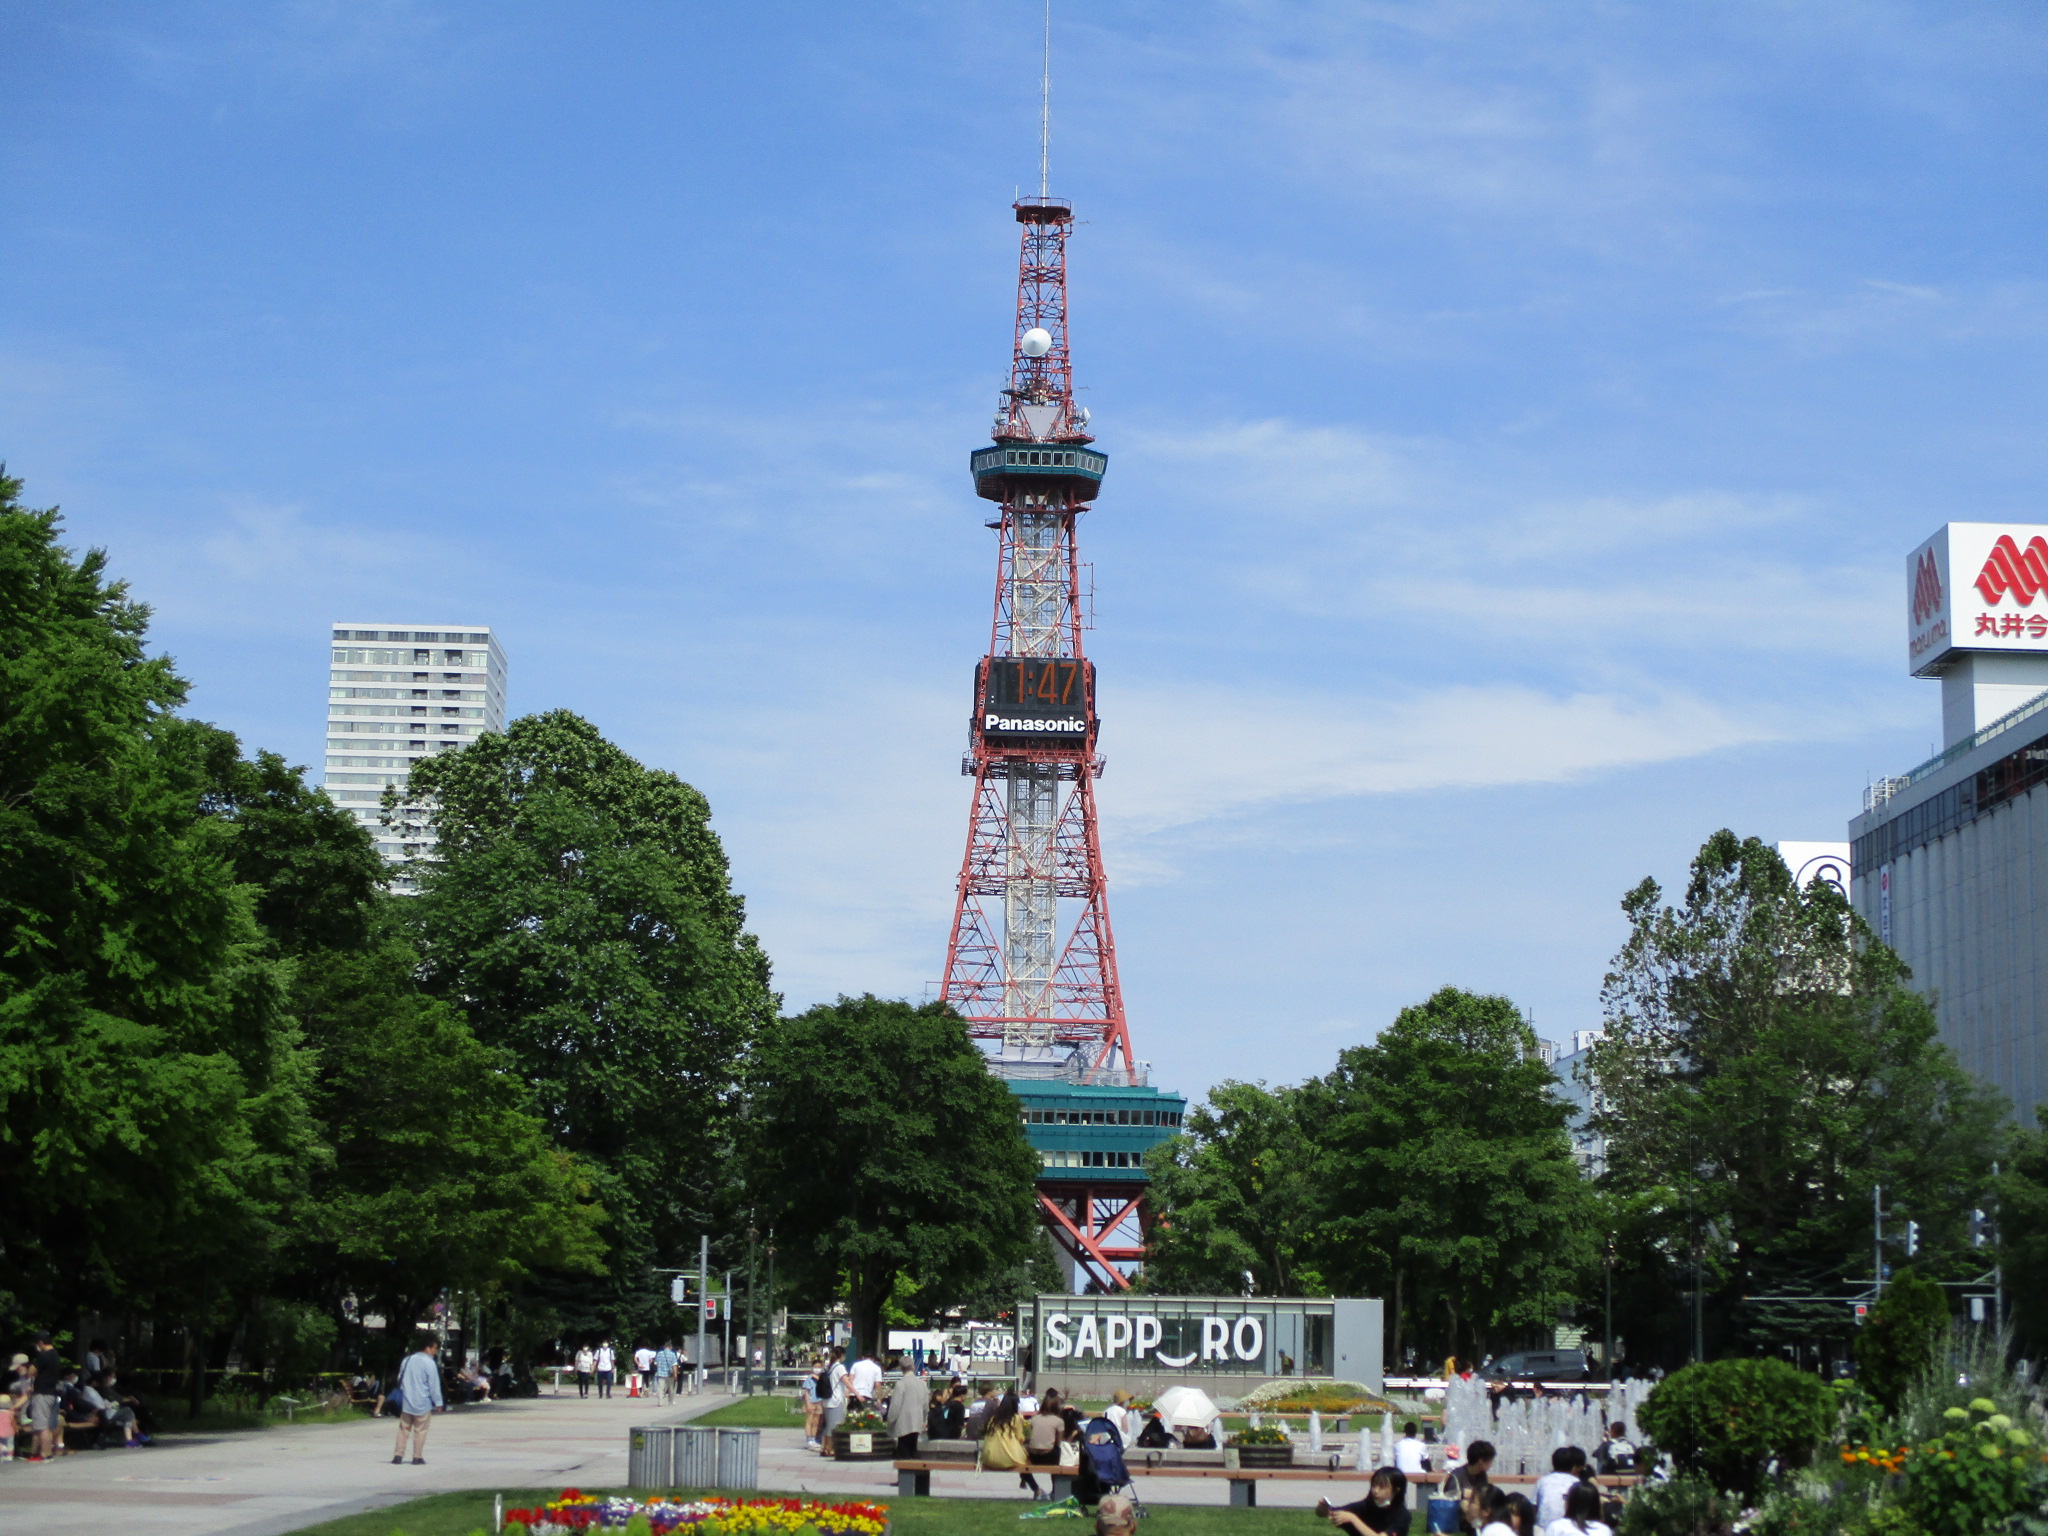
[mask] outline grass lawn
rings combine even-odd
[[[743,1398],[707,1414],[698,1416],[688,1421],[694,1425],[752,1428],[801,1428],[804,1421],[798,1398],[761,1394],[750,1398]]]
[[[1092,1521],[1021,1521],[1022,1501],[933,1497],[888,1500],[893,1536],[1055,1536],[1085,1536],[1093,1530]],[[490,1531],[494,1497],[488,1491],[431,1495],[375,1512],[304,1528],[299,1536],[469,1536]],[[1330,1529],[1305,1510],[1175,1506],[1147,1503],[1149,1516],[1139,1527],[1144,1536],[1279,1536],[1283,1531],[1305,1536]],[[557,1495],[560,1489],[505,1491],[506,1508],[531,1507]],[[834,1502],[834,1495],[812,1495],[823,1502]]]

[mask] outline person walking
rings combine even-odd
[[[848,1372],[843,1362],[843,1348],[835,1346],[831,1351],[824,1375],[827,1390],[821,1424],[820,1447],[822,1455],[829,1457],[833,1455],[832,1436],[845,1416],[848,1404]]]
[[[592,1348],[586,1344],[578,1347],[575,1353],[573,1363],[579,1393],[579,1397],[587,1398],[596,1368],[596,1356]]]
[[[652,1355],[652,1367],[655,1385],[664,1404],[672,1402],[675,1397],[681,1359],[672,1342],[665,1340],[661,1348]]]
[[[616,1364],[616,1355],[612,1342],[608,1339],[599,1344],[595,1352],[595,1376],[598,1395],[602,1400],[611,1398]]]
[[[907,1371],[897,1382],[889,1401],[886,1421],[888,1431],[895,1439],[897,1457],[912,1457],[916,1455],[919,1436],[926,1428],[931,1395],[928,1383],[923,1377]]]
[[[392,1464],[404,1464],[409,1437],[411,1446],[411,1465],[424,1465],[423,1452],[431,1422],[431,1414],[445,1408],[438,1357],[438,1341],[430,1337],[413,1353],[406,1358],[401,1368],[397,1393],[400,1409],[399,1427]]]
[[[818,1372],[807,1372],[800,1377],[799,1383],[805,1423],[805,1449],[814,1451],[820,1448],[820,1426],[824,1410],[825,1397],[820,1394],[825,1379],[822,1370]]]
[[[30,1427],[34,1432],[34,1454],[32,1460],[45,1463],[55,1457],[60,1441],[59,1389],[63,1374],[63,1364],[48,1332],[37,1334],[31,1362],[32,1382],[30,1401]]]

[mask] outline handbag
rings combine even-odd
[[[1062,1441],[1059,1447],[1058,1467],[1063,1471],[1077,1471],[1080,1465],[1082,1447],[1078,1441],[1069,1439]]]

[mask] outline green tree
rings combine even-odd
[[[671,774],[644,768],[576,715],[559,711],[515,721],[506,732],[416,766],[411,789],[434,804],[440,861],[421,867],[421,891],[408,907],[428,989],[461,1009],[480,1041],[510,1053],[558,1144],[585,1159],[611,1219],[610,1297],[592,1298],[616,1325],[663,1315],[650,1264],[695,1258],[695,1235],[717,1225],[734,1180],[730,1153],[740,1061],[775,1008],[765,957],[749,933],[703,796]]]
[[[2011,1304],[2013,1329],[2021,1348],[2038,1361],[2048,1349],[2048,1110],[2038,1113],[2039,1127],[2018,1134],[1995,1188],[1995,1203],[1990,1209],[1995,1218],[1999,1261],[2004,1267],[2005,1288]]]
[[[1299,1112],[1317,1131],[1325,1214],[1319,1228],[1326,1276],[1342,1294],[1385,1294],[1390,1302],[1393,1358],[1400,1359],[1406,1340],[1443,1344],[1452,1352],[1482,1357],[1509,1331],[1546,1328],[1573,1299],[1594,1259],[1594,1204],[1565,1132],[1567,1114],[1532,1030],[1510,1001],[1448,987],[1403,1012],[1370,1044],[1344,1050],[1333,1073],[1306,1088]]]
[[[455,1007],[420,992],[414,981],[418,957],[390,918],[384,918],[376,941],[357,951],[330,952],[301,982],[299,1004],[321,1063],[314,1097],[333,1158],[315,1177],[302,1224],[310,1262],[331,1309],[346,1295],[402,1325],[418,1317],[441,1291],[499,1292],[538,1270],[601,1273],[603,1213],[577,1160],[552,1142],[510,1055],[479,1042]]]
[[[1148,1158],[1156,1224],[1142,1279],[1146,1288],[1167,1293],[1238,1293],[1248,1272],[1260,1294],[1327,1294],[1312,1253],[1320,1207],[1316,1146],[1301,1117],[1301,1090],[1225,1081],[1187,1115],[1183,1133],[1157,1146]]]
[[[916,1277],[924,1303],[935,1310],[977,1294],[987,1277],[1028,1260],[1036,1237],[1033,1193],[1040,1162],[1023,1136],[1017,1097],[988,1071],[963,1022],[943,1004],[916,1005],[868,996],[841,999],[780,1021],[763,1034],[754,1057],[747,1145],[748,1180],[762,1221],[776,1228],[784,1272],[800,1292],[818,1300],[844,1296],[861,1346],[878,1345],[882,1313],[902,1274]]]
[[[231,1294],[227,1277],[261,1272],[273,1259],[316,1149],[303,1097],[310,1066],[285,1003],[289,972],[274,956],[233,866],[232,829],[211,808],[219,734],[174,716],[186,690],[166,659],[144,654],[147,611],[107,576],[103,551],[74,557],[57,543],[58,514],[23,508],[18,481],[0,475],[0,932],[0,1217],[19,1311],[51,1322],[85,1307],[151,1309],[200,1337]]]
[[[1709,1301],[1710,1347],[1764,1347],[1846,1327],[1840,1306],[1746,1303],[1743,1297],[1816,1294],[1868,1274],[1872,1186],[1920,1224],[1923,1251],[1938,1265],[1965,1252],[1967,1212],[1979,1202],[2000,1143],[2000,1109],[1940,1045],[1931,1008],[1903,985],[1906,971],[1828,885],[1799,890],[1775,849],[1723,830],[1709,839],[1694,862],[1682,908],[1664,907],[1656,882],[1645,880],[1622,903],[1632,929],[1604,985],[1607,1031],[1593,1053],[1592,1075],[1605,1105],[1594,1124],[1608,1139],[1606,1186],[1629,1229],[1623,1243],[1643,1267],[1616,1291],[1667,1314],[1696,1264]],[[1623,1331],[1640,1339],[1654,1325],[1639,1314]]]
[[[1857,1381],[1888,1414],[1897,1412],[1908,1388],[1934,1363],[1938,1346],[1945,1345],[1950,1322],[1949,1307],[1940,1287],[1908,1268],[1898,1272],[1854,1339]]]

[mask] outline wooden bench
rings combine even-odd
[[[1151,1459],[1142,1451],[1125,1451],[1125,1468],[1133,1476],[1220,1478],[1229,1480],[1230,1505],[1237,1508],[1257,1507],[1257,1483],[1268,1480],[1353,1481],[1369,1482],[1371,1473],[1334,1465],[1334,1451],[1316,1452],[1325,1460],[1317,1465],[1276,1468],[1223,1467],[1219,1451],[1214,1462],[1170,1462],[1155,1454]],[[894,1460],[900,1497],[930,1496],[932,1471],[977,1471],[975,1458],[953,1456]],[[1049,1475],[1054,1502],[1072,1496],[1078,1475],[1075,1471],[1043,1466],[1020,1469]],[[1536,1474],[1503,1474],[1490,1480],[1500,1486],[1533,1486],[1538,1479]],[[1641,1479],[1634,1476],[1603,1476],[1594,1480],[1603,1487],[1615,1489],[1631,1486]],[[1410,1485],[1428,1489],[1440,1484],[1447,1474],[1433,1471],[1410,1478]]]

